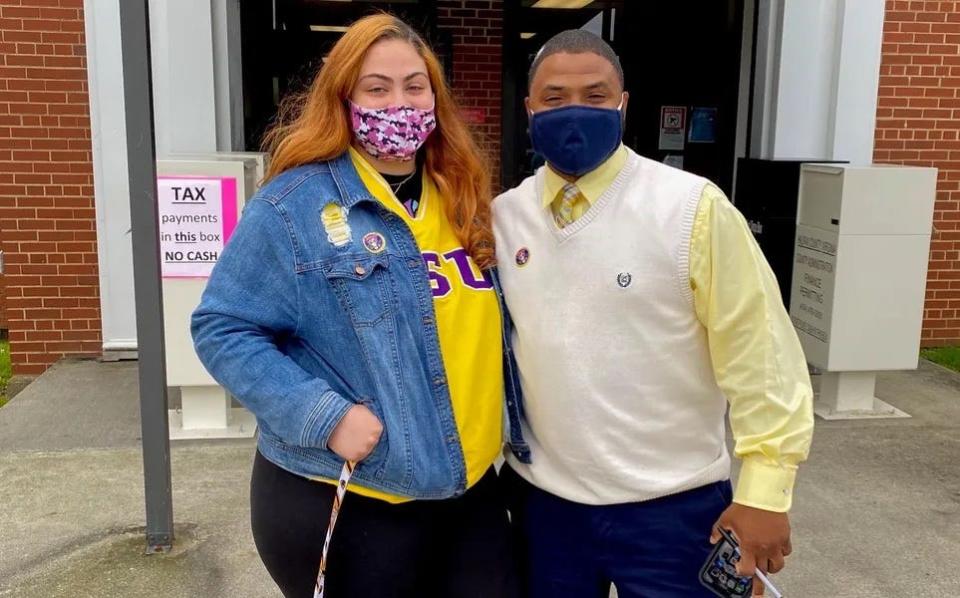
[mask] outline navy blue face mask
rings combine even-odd
[[[600,108],[580,105],[570,105],[531,114],[530,120],[530,133],[533,149],[542,155],[551,166],[562,173],[576,176],[580,176],[595,169],[614,153],[619,146],[622,138],[622,116],[621,109]]]

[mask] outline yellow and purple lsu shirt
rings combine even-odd
[[[492,284],[482,273],[459,241],[446,215],[443,199],[427,173],[423,175],[421,200],[416,216],[412,216],[394,195],[383,177],[357,152],[351,148],[350,152],[353,163],[362,181],[373,196],[405,222],[413,234],[427,267],[432,291],[441,352],[447,376],[450,398],[464,456],[468,488],[475,484],[494,463],[502,448],[503,410],[502,340],[500,307]],[[394,503],[407,502],[405,498],[352,485],[348,489],[358,494]]]

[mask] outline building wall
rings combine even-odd
[[[483,149],[488,155],[491,163],[495,189],[499,189],[502,85],[503,0],[442,0],[437,3],[439,29],[449,31],[453,39],[454,79],[451,83],[457,97]]]
[[[886,7],[879,89],[874,162],[938,167],[939,175],[922,341],[928,346],[960,343],[960,136],[960,1],[887,0]]]
[[[0,339],[6,339],[8,329],[6,311],[6,286],[4,274],[0,270]],[[0,239],[2,239],[2,229],[0,229]]]
[[[6,313],[16,374],[38,374],[63,355],[98,354],[101,348],[100,318],[92,166],[82,0],[0,0],[0,240],[5,256]]]

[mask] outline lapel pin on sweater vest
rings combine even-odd
[[[517,252],[515,256],[515,261],[518,267],[523,267],[528,263],[530,256],[530,251],[525,247],[521,247]]]

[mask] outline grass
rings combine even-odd
[[[4,340],[0,342],[0,408],[7,402],[6,390],[8,382],[11,376],[11,370],[10,347],[8,341]]]
[[[960,372],[960,347],[943,347],[939,348],[922,349],[921,353],[921,357],[928,360],[955,371]]]

